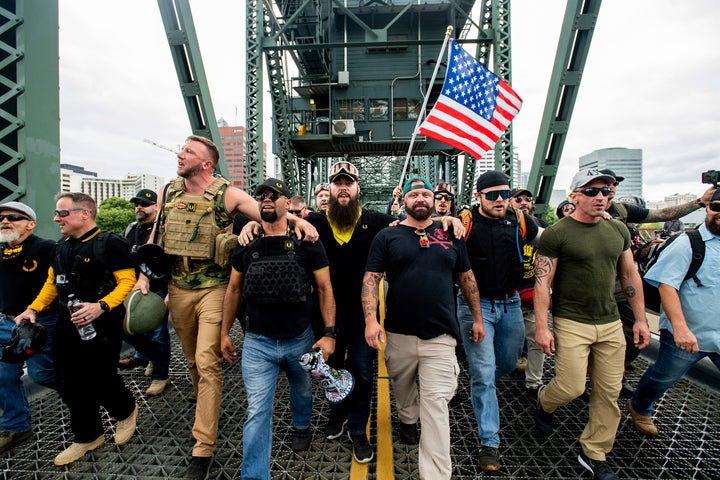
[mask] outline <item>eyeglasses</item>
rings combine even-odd
[[[513,198],[518,202],[532,202],[533,200],[533,196],[519,195],[514,197]]]
[[[329,178],[331,178],[339,174],[343,173],[347,174],[355,179],[359,177],[358,169],[352,164],[348,162],[338,162],[331,167],[328,174]]]
[[[149,203],[137,202],[135,203],[134,204],[135,208],[139,207],[146,208],[150,206],[155,205],[155,203]]]
[[[596,197],[600,192],[604,196],[608,196],[611,192],[610,187],[589,187],[581,189],[575,190],[577,192],[581,193],[586,196],[591,197]]]
[[[23,220],[31,220],[30,218],[23,215],[17,214],[4,214],[0,215],[0,222],[1,222],[6,219],[11,222],[15,222]]]
[[[485,195],[485,198],[491,201],[495,201],[499,198],[506,200],[508,199],[510,194],[510,189],[506,190],[500,190],[488,192],[480,192],[480,194]]]
[[[289,208],[288,213],[296,215],[300,215],[302,213],[302,209],[298,210],[290,210]]]
[[[58,210],[54,210],[54,216],[56,216],[62,218],[67,217],[71,212],[76,211],[81,211],[86,209],[80,208],[72,208],[70,209]]]
[[[328,189],[328,185],[324,183],[320,183],[322,184],[318,184],[315,188],[314,194],[317,195],[321,192],[323,191],[327,191]]]
[[[447,194],[442,194],[438,193],[434,195],[434,198],[437,200],[453,201],[454,197],[453,195]]]
[[[420,238],[419,239],[420,246],[424,249],[429,248],[430,244],[429,239],[426,233],[425,229],[416,229],[415,232]]]
[[[717,203],[709,203],[707,204],[710,210],[716,212],[720,212],[720,202],[715,202]]]
[[[268,198],[273,202],[279,199],[281,195],[280,193],[273,191],[264,191],[254,196],[254,198],[258,201],[262,201],[266,198]]]

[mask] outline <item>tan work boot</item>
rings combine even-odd
[[[627,409],[631,416],[634,425],[638,431],[646,435],[654,436],[658,436],[659,432],[653,421],[652,417],[639,414],[632,406],[629,398],[626,403]]]
[[[136,404],[132,413],[125,419],[117,422],[115,430],[114,442],[118,445],[122,445],[128,442],[136,430],[136,425],[138,410],[138,405]]]
[[[149,361],[146,367],[144,372],[144,376],[148,377],[151,376],[152,373],[154,369],[154,363],[151,361]]]
[[[158,396],[162,394],[170,383],[170,379],[165,379],[163,380],[153,380],[150,385],[146,392],[146,396]]]
[[[65,450],[56,456],[53,463],[57,466],[63,466],[72,463],[81,458],[87,453],[101,446],[105,441],[104,435],[98,436],[98,438],[91,442],[85,443],[73,443]]]

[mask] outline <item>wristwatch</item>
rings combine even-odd
[[[323,336],[335,339],[337,338],[337,333],[338,331],[336,326],[332,326],[330,327],[325,327],[324,329]]]
[[[104,312],[106,313],[110,311],[110,308],[108,304],[104,301],[100,300],[98,303],[103,311]]]

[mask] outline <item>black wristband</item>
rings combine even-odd
[[[102,311],[106,313],[110,311],[110,307],[109,306],[106,302],[101,300],[101,301],[98,302],[100,307],[102,310]]]
[[[329,327],[325,327],[323,332],[323,336],[335,339],[337,338],[337,328],[336,326],[333,326]]]

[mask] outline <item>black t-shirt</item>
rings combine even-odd
[[[48,270],[54,254],[55,242],[50,240],[43,239],[31,234],[25,241],[15,247],[11,247],[6,244],[0,244],[3,248],[2,261],[0,265],[0,310],[3,314],[14,316],[23,312],[39,293],[48,276]],[[56,310],[56,302],[52,302],[51,310]]]
[[[325,248],[330,264],[332,286],[337,305],[336,324],[341,328],[351,325],[364,327],[364,317],[360,297],[367,258],[373,240],[377,234],[397,218],[371,210],[363,209],[359,220],[349,241],[341,245],[335,238],[326,216],[325,212],[312,212],[304,219],[311,223],[318,231],[320,240]]]
[[[440,222],[434,222],[425,231],[429,243],[426,249],[421,246],[421,236],[414,227],[400,225],[384,229],[375,237],[368,257],[366,270],[370,272],[386,273],[389,286],[386,302],[385,329],[390,332],[416,336],[422,339],[431,339],[446,333],[460,339],[455,310],[454,280],[456,274],[471,270],[464,241],[455,239],[450,232],[444,232]]]
[[[314,314],[314,303],[309,290],[303,301],[290,301],[260,302],[248,297],[242,298],[247,330],[271,338],[294,338],[307,329]],[[328,260],[321,242],[301,242],[288,236],[265,236],[258,238],[245,247],[238,245],[232,254],[232,266],[236,271],[245,274],[254,261],[267,261],[272,256],[284,260],[292,256],[304,270],[305,279],[314,286],[313,272],[328,266]],[[274,292],[280,295],[286,293],[277,286],[288,278],[277,279],[268,274],[263,280],[264,287],[253,286],[254,289],[264,288],[266,292]],[[243,283],[248,280],[244,274]]]

